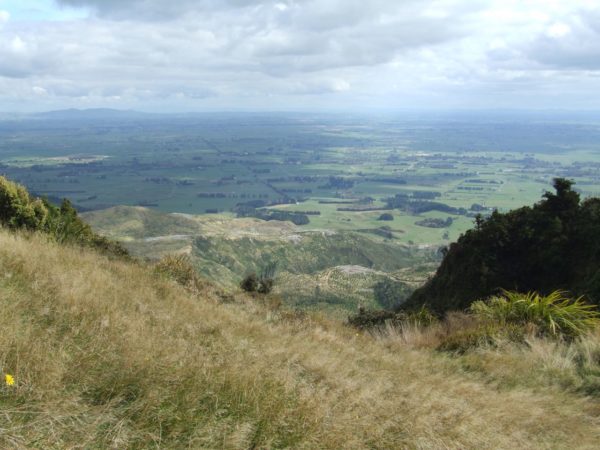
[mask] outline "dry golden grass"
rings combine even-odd
[[[15,376],[15,387],[4,386],[0,393],[0,448],[224,448],[239,449],[262,448],[376,449],[401,448],[595,448],[600,438],[599,403],[553,385],[541,389],[525,386],[499,387],[475,371],[464,370],[458,359],[413,348],[397,337],[373,338],[322,318],[270,311],[249,298],[223,304],[209,286],[196,295],[140,265],[110,260],[89,251],[49,244],[40,237],[19,237],[0,231],[0,369]],[[541,360],[552,354],[540,348]]]

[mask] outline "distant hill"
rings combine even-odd
[[[134,255],[155,260],[168,253],[188,253],[198,271],[218,284],[228,288],[235,287],[246,274],[260,271],[270,263],[277,264],[278,280],[275,289],[288,305],[348,312],[354,312],[359,304],[374,307],[381,307],[374,295],[374,286],[387,280],[407,286],[404,292],[410,292],[433,271],[439,260],[434,249],[421,249],[354,232],[335,232],[328,230],[311,230],[295,226],[291,222],[265,221],[253,218],[234,218],[229,215],[195,215],[168,214],[141,207],[121,206],[104,210],[84,213],[82,217],[99,233],[122,242]]]
[[[590,303],[600,304],[600,198],[591,198],[582,202],[578,193],[572,189],[572,182],[564,179],[556,179],[554,183],[556,193],[546,192],[543,200],[532,207],[525,207],[503,214],[496,212],[487,219],[479,219],[476,228],[468,231],[449,247],[441,265],[432,279],[414,292],[404,306],[411,308],[425,304],[440,313],[452,310],[467,308],[473,301],[495,294],[502,289],[524,292],[535,291],[547,294],[555,290],[564,290],[576,296],[585,296]]]

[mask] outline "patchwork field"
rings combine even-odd
[[[389,226],[395,239],[415,243],[441,244],[453,240],[473,223],[473,214],[497,208],[502,211],[537,201],[556,175],[574,179],[584,195],[600,195],[600,123],[592,118],[574,123],[550,117],[516,116],[510,121],[494,116],[479,118],[468,117],[416,118],[409,115],[385,116],[355,116],[292,114],[206,114],[179,116],[95,113],[80,111],[0,122],[0,171],[37,193],[52,198],[68,197],[82,210],[96,210],[118,205],[145,206],[161,211],[200,214],[239,211],[240,206],[309,213],[310,227],[359,231]],[[426,214],[392,208],[393,222],[382,222],[377,219],[391,207],[389,199],[399,195],[414,199],[437,202],[461,211],[437,207]],[[414,224],[424,218],[446,219],[453,218],[447,227],[435,229]]]

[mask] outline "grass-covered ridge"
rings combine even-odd
[[[93,251],[59,245],[39,236],[22,236],[1,231],[0,236],[0,327],[0,370],[13,376],[16,385],[3,387],[0,400],[6,419],[0,438],[0,447],[169,448],[415,448],[419,447],[484,448],[594,447],[598,437],[598,411],[594,402],[551,382],[543,390],[528,383],[531,372],[523,373],[525,363],[531,368],[531,356],[517,353],[470,355],[471,362],[406,344],[395,335],[375,339],[328,320],[269,309],[241,296],[223,302],[209,284],[194,294],[142,265],[108,258]],[[551,378],[541,367],[550,363],[539,358],[536,377]]]

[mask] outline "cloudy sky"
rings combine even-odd
[[[101,107],[130,108],[148,111],[259,110],[348,110],[537,108],[600,109],[600,0],[0,0],[0,111],[37,111],[71,107],[82,108]]]

